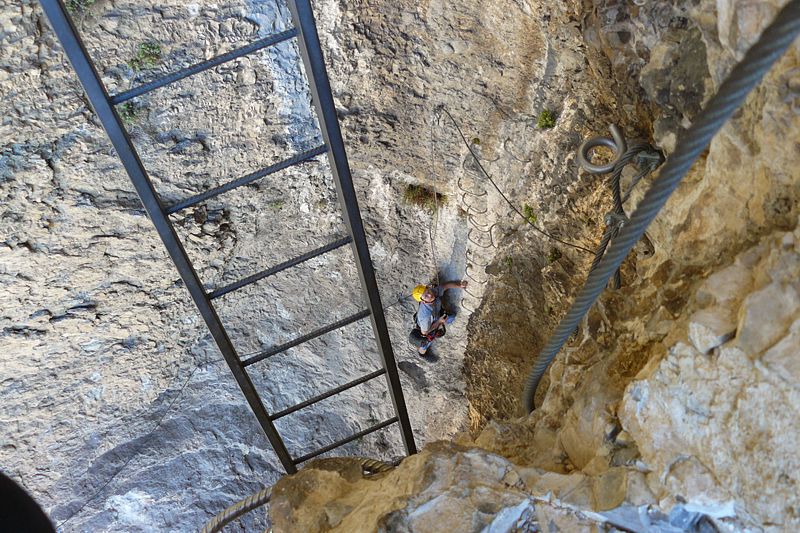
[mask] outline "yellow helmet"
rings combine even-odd
[[[412,294],[413,298],[418,302],[421,302],[423,293],[424,293],[428,286],[424,285],[418,285],[413,289]]]

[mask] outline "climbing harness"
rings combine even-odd
[[[592,305],[606,286],[610,278],[659,212],[691,167],[708,145],[713,137],[742,104],[747,96],[771,67],[784,53],[800,32],[800,0],[790,0],[781,10],[740,62],[733,69],[728,77],[687,131],[680,136],[674,152],[666,161],[658,176],[626,223],[621,228],[594,269],[590,271],[584,286],[537,358],[527,379],[522,400],[523,407],[528,413],[534,409],[534,398],[537,387],[546,369]]]
[[[430,331],[426,334],[423,334],[417,322],[417,313],[414,313],[413,318],[413,325],[409,335],[409,342],[417,348],[421,347],[423,343],[431,342],[436,339],[446,335],[446,327],[442,324],[435,330]]]

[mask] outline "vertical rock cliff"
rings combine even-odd
[[[605,293],[545,375],[533,415],[520,418],[519,399],[526,372],[587,274],[592,256],[570,245],[594,249],[612,204],[607,183],[579,169],[574,153],[582,140],[618,123],[628,137],[645,139],[670,156],[676,141],[785,1],[721,0],[650,2],[507,0],[492,2],[318,1],[314,7],[418,444],[436,443],[387,474],[366,477],[350,463],[322,462],[277,485],[269,519],[261,510],[242,522],[247,531],[273,522],[276,530],[438,531],[445,522],[460,530],[519,531],[625,528],[648,520],[659,527],[786,530],[798,528],[797,463],[798,245],[800,53],[796,42],[713,142],[624,264],[621,289]],[[217,511],[281,477],[282,471],[195,311],[35,1],[0,6],[0,190],[3,200],[0,218],[0,344],[0,467],[28,489],[65,530],[195,530]],[[135,100],[120,111],[161,195],[175,201],[319,143],[293,45],[285,44]],[[108,88],[117,92],[288,27],[288,12],[281,3],[258,1],[216,3],[84,1],[68,2]],[[309,163],[175,218],[181,237],[210,289],[319,246],[343,230],[325,163]],[[359,305],[355,268],[343,252],[222,301],[220,312],[243,353],[278,343]],[[376,356],[366,325],[353,325],[259,367],[255,381],[271,409],[284,408],[373,369]],[[380,382],[321,406],[280,426],[292,451],[304,451],[344,436],[387,414]],[[438,347],[439,361],[422,361],[405,342],[413,308],[401,297],[436,276],[470,279],[470,291],[451,302],[460,315]],[[343,451],[390,460],[402,454],[398,435],[388,432],[357,442]],[[445,196],[437,212],[406,199],[409,185],[435,189]],[[504,196],[488,181],[459,136],[456,124]],[[630,213],[653,177],[637,185],[626,207]]]

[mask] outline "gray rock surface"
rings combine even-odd
[[[431,444],[419,454],[406,459],[393,471],[365,476],[356,461],[350,458],[334,458],[312,463],[298,474],[284,478],[273,488],[271,508],[275,531],[304,531],[433,533],[445,530],[503,533],[550,531],[588,532],[621,530],[642,533],[649,532],[672,533],[716,530],[709,517],[678,504],[668,513],[659,512],[640,472],[618,468],[595,477],[580,474],[566,475],[518,466],[502,457],[477,448],[466,448],[440,442]]]
[[[723,344],[735,335],[736,331],[736,326],[733,320],[728,317],[725,309],[718,307],[703,309],[693,314],[690,318],[689,330],[688,335],[691,342],[696,349],[701,353],[706,354],[713,349]]]
[[[69,517],[65,530],[194,530],[219,510],[280,477],[278,463],[210,340],[104,135],[90,111],[37,3],[3,4],[2,103],[3,276],[2,427],[0,465],[35,495],[58,524]],[[139,98],[124,110],[131,135],[162,198],[167,202],[186,197],[319,143],[293,44],[285,44]],[[300,166],[172,218],[208,289],[219,286],[319,246],[344,231],[325,163]],[[130,2],[99,2],[75,13],[89,50],[113,93],[287,27],[288,12],[270,1],[202,6],[184,1],[152,6]],[[218,308],[242,354],[281,342],[361,308],[355,269],[346,249],[222,299]],[[270,410],[279,410],[374,369],[378,363],[368,324],[358,323],[255,367],[252,376]],[[465,420],[452,408],[462,397],[457,356],[429,369],[404,348],[410,314],[397,305],[387,310],[399,358],[419,367],[415,378],[404,380],[420,444],[431,429],[438,438],[452,434]],[[384,382],[378,380],[278,423],[293,454],[300,455],[389,416],[390,407]],[[387,187],[385,222],[364,211],[369,234],[388,234],[373,249],[387,305],[409,290],[420,276],[410,268],[429,215],[395,201],[402,187]],[[389,458],[402,453],[397,433],[385,432],[344,450]],[[368,154],[352,159],[360,193],[376,192],[367,179],[383,179],[384,172],[363,167]],[[147,69],[130,67],[143,42],[158,42],[161,58]],[[321,6],[320,29],[339,23],[336,4]],[[428,372],[437,383],[435,390],[417,384]],[[416,233],[403,229],[412,222],[420,228]],[[333,67],[334,80],[345,75]]]
[[[735,336],[708,355],[680,341],[672,346],[665,358],[647,366],[627,388],[620,412],[621,423],[634,438],[651,473],[652,483],[664,486],[663,497],[670,502],[678,496],[710,511],[727,507],[745,523],[771,530],[793,530],[800,527],[796,510],[800,504],[796,489],[797,455],[794,451],[799,444],[797,362],[800,349],[797,326],[800,313],[794,304],[800,292],[800,248],[793,245],[800,233],[777,234],[763,240],[759,246],[740,255],[736,263],[715,274],[716,279],[732,278],[744,260],[751,264],[750,272],[756,281],[751,287],[745,284],[727,288],[737,296],[725,300],[739,313],[740,321]]]
[[[567,529],[587,507],[661,505],[664,513],[689,494],[728,527],[763,527],[770,516],[795,524],[786,491],[796,470],[791,409],[776,409],[774,400],[795,407],[797,324],[796,266],[791,263],[798,236],[768,237],[796,226],[799,194],[793,143],[799,136],[796,44],[711,145],[623,267],[623,290],[606,293],[549,371],[536,400],[540,408],[526,420],[487,422],[516,415],[523,375],[586,273],[590,256],[553,243],[526,225],[484,179],[446,116],[434,112],[439,103],[452,113],[488,171],[518,209],[529,206],[538,226],[562,239],[593,248],[611,197],[601,180],[578,171],[573,155],[581,140],[618,122],[630,137],[651,138],[667,151],[784,1],[614,2],[389,2],[320,0],[315,8],[379,283],[419,444],[487,426],[477,442],[562,487],[581,487],[562,521]],[[35,2],[0,3],[0,284],[0,467],[21,482],[68,531],[195,530],[217,511],[280,477],[280,468],[193,307]],[[173,202],[319,143],[293,45],[287,43],[134,100],[123,112],[134,140],[161,196]],[[325,162],[307,163],[174,217],[177,229],[204,282],[212,289],[320,245],[343,231]],[[120,91],[287,27],[288,11],[274,2],[200,3],[173,0],[160,4],[101,0],[74,15],[109,90]],[[245,354],[285,340],[359,308],[354,265],[343,250],[220,300],[220,313]],[[280,409],[376,368],[367,324],[359,323],[254,367],[254,379],[270,409]],[[412,306],[395,302],[415,285],[435,276],[463,278],[469,262],[472,288],[458,319],[438,345],[439,362],[423,362],[405,344]],[[384,384],[377,381],[279,424],[295,454],[329,442],[388,415]],[[541,497],[551,484],[494,505],[484,519],[525,524],[530,497]],[[387,432],[349,446],[344,452],[387,458],[402,453],[396,433]],[[726,380],[752,378],[758,386],[715,400],[686,371]],[[449,198],[436,215],[401,199],[407,184],[434,186]],[[741,440],[709,434],[704,415],[726,420],[725,410],[739,421]],[[645,402],[641,421],[631,411],[636,384],[673,403]],[[161,57],[149,65],[136,60],[142,43],[158,43]],[[708,311],[693,339],[709,353],[700,355],[689,341],[691,315]],[[760,421],[771,416],[790,430],[763,437]],[[692,455],[684,460],[661,437],[676,434]],[[543,108],[557,117],[553,130],[534,127]],[[243,527],[263,527],[268,519],[260,510]],[[773,475],[762,493],[755,473]],[[755,519],[737,518],[726,518],[744,507]],[[630,209],[641,197],[642,185],[632,195]],[[476,494],[473,507],[493,499]]]

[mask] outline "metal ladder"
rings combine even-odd
[[[288,473],[296,473],[298,464],[398,422],[407,454],[417,453],[370,256],[314,19],[309,0],[288,0],[294,28],[263,38],[241,48],[185,68],[118,94],[109,96],[61,0],[40,0],[45,12],[96,113],[119,156],[146,210],[208,328],[275,452]],[[168,206],[162,203],[114,106],[149,92],[224,63],[291,39],[296,39],[307,77],[324,144],[280,162]],[[206,292],[169,218],[172,214],[317,156],[327,152],[343,215],[349,232],[348,236],[214,291]],[[367,308],[353,315],[241,360],[211,301],[216,298],[336,249],[351,244],[358,269],[362,290],[366,296]],[[268,413],[247,371],[247,367],[269,357],[369,316],[382,362],[382,368],[298,404],[275,413]],[[273,424],[276,420],[382,375],[386,376],[395,416],[305,455],[293,458]]]

